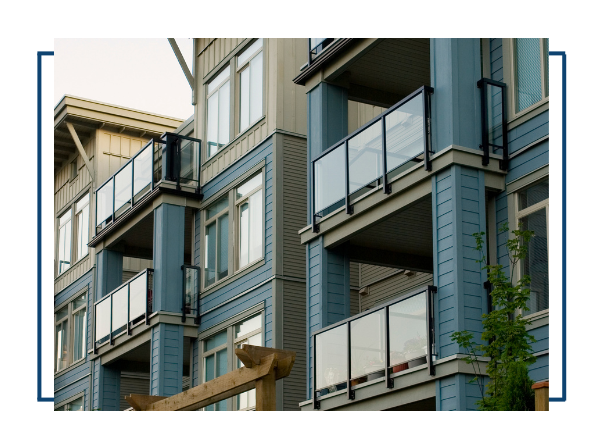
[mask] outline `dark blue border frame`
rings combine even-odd
[[[566,67],[566,55],[565,51],[549,51],[549,56],[558,56],[562,57],[562,135],[562,238],[562,274],[563,278],[562,285],[562,396],[549,398],[550,402],[566,402],[567,376],[567,317],[566,294],[567,272],[566,244],[567,234],[566,230],[567,222],[566,214],[567,204],[567,178],[566,171],[567,159],[566,155],[567,113],[566,102],[567,98]]]
[[[41,269],[41,242],[42,238],[41,229],[41,197],[42,165],[41,160],[42,156],[41,141],[41,134],[42,130],[41,119],[41,107],[42,101],[41,97],[42,85],[42,56],[54,56],[54,51],[38,51],[37,56],[37,131],[37,156],[38,160],[37,165],[37,176],[38,180],[37,187],[37,243],[38,241],[37,255],[37,325],[37,402],[54,402],[54,397],[42,397],[42,385],[41,380],[42,364],[42,341],[41,328],[42,324],[41,311],[42,306],[41,289],[41,282],[42,278]]]

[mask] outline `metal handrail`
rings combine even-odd
[[[145,308],[144,319],[146,325],[149,325],[149,320],[150,310],[148,300],[149,280],[149,276],[154,273],[154,268],[146,268],[124,283],[123,283],[109,293],[93,304],[94,315],[93,336],[93,348],[94,354],[97,354],[97,346],[98,338],[96,337],[97,315],[97,306],[102,303],[110,299],[110,316],[108,342],[112,345],[114,345],[112,318],[113,318],[112,301],[113,295],[117,293],[126,287],[128,288],[127,297],[127,321],[126,325],[127,329],[127,334],[131,335],[132,322],[130,318],[130,293],[129,288],[130,284],[138,278],[147,273],[146,281]]]
[[[435,375],[435,369],[433,365],[433,351],[435,346],[434,329],[434,304],[433,295],[438,291],[436,286],[426,286],[360,313],[351,317],[328,326],[311,333],[312,355],[312,385],[311,390],[314,409],[320,409],[320,402],[318,398],[318,393],[322,388],[316,389],[317,373],[317,361],[316,356],[317,352],[316,339],[318,335],[342,326],[347,325],[347,336],[346,353],[347,361],[346,365],[347,375],[346,381],[347,398],[351,400],[355,399],[354,390],[351,389],[351,381],[355,380],[370,373],[364,375],[352,377],[351,372],[352,347],[351,342],[351,323],[356,320],[380,311],[384,310],[384,348],[385,360],[383,368],[386,388],[394,388],[394,383],[391,378],[390,335],[389,322],[390,316],[389,307],[395,304],[426,292],[426,316],[425,314],[427,337],[427,350],[425,356],[427,361],[429,375]],[[419,357],[405,361],[408,362],[415,359],[423,359]]]
[[[344,161],[345,173],[345,195],[343,198],[345,201],[346,213],[350,215],[353,214],[353,207],[350,201],[350,195],[357,191],[350,193],[349,184],[349,165],[350,165],[348,153],[349,149],[348,145],[350,140],[368,129],[373,125],[380,124],[382,133],[381,132],[382,175],[373,180],[376,181],[383,177],[383,190],[385,194],[391,193],[391,188],[388,183],[386,129],[386,125],[385,118],[392,113],[413,99],[422,94],[423,104],[423,130],[424,152],[420,153],[412,158],[407,159],[404,164],[424,154],[424,164],[426,171],[431,171],[431,164],[430,155],[433,153],[431,148],[430,125],[430,95],[434,92],[433,88],[427,86],[423,86],[401,100],[385,111],[345,137],[331,146],[312,160],[311,170],[312,178],[312,188],[311,192],[312,202],[312,227],[314,232],[319,233],[319,228],[317,222],[318,213],[326,209],[315,210],[316,200],[315,194],[316,190],[316,181],[315,166],[317,162],[329,154],[338,149],[345,149],[345,157]]]

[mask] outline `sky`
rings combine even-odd
[[[64,95],[70,95],[186,120],[193,114],[191,89],[167,39],[55,39],[54,75],[54,104],[58,103]],[[192,39],[178,37],[177,42],[191,72],[193,46]]]

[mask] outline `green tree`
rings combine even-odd
[[[481,258],[478,262],[482,264],[492,288],[491,295],[493,310],[482,316],[483,331],[480,344],[473,340],[473,334],[467,331],[455,332],[451,337],[458,345],[466,350],[469,355],[463,359],[472,365],[482,396],[478,404],[480,410],[535,410],[534,394],[531,388],[533,382],[528,374],[528,366],[536,361],[530,343],[536,340],[525,329],[532,322],[524,319],[521,313],[529,310],[527,304],[530,294],[529,284],[531,280],[527,274],[523,276],[513,284],[514,273],[520,261],[525,259],[527,252],[527,246],[534,233],[528,230],[521,230],[520,224],[518,229],[511,232],[515,236],[507,240],[506,245],[509,261],[509,275],[507,276],[502,265],[488,265],[483,251],[485,232],[473,233],[476,243],[476,250],[480,252]],[[487,374],[490,379],[484,389],[482,374],[477,355],[491,358],[487,365]],[[500,233],[508,233],[508,223],[501,227]]]

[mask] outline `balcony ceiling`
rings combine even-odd
[[[358,251],[374,250],[380,252],[404,255],[412,255],[424,258],[431,258],[433,254],[433,245],[431,195],[415,204],[374,225],[354,236],[347,241],[349,248]],[[352,257],[353,261],[361,262],[360,257]],[[394,266],[391,262],[388,266]],[[383,253],[382,257],[388,256]]]
[[[430,39],[380,39],[380,41],[362,54],[352,60],[343,72],[337,72],[336,77],[340,82],[349,83],[349,99],[381,106],[388,107],[394,104],[423,85],[430,85]]]

